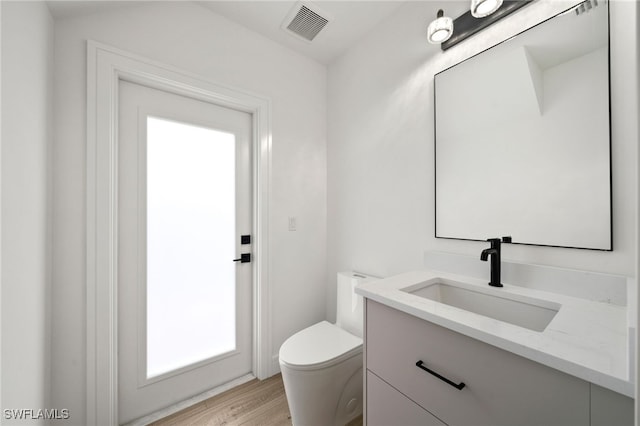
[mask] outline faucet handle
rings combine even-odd
[[[489,242],[492,249],[496,249],[499,250],[500,248],[501,240],[502,242],[501,238],[490,238],[485,241]]]
[[[510,236],[503,236],[502,238],[502,242],[505,243],[512,243],[512,237]]]

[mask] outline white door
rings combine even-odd
[[[123,424],[250,373],[252,369],[252,263],[236,261],[242,253],[251,253],[251,244],[241,240],[241,235],[251,235],[251,114],[121,80],[119,89],[118,198],[119,219],[118,228],[118,326],[119,422]]]

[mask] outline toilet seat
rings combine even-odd
[[[362,352],[362,339],[327,321],[322,321],[295,334],[287,339],[280,348],[279,357],[280,363],[294,370],[313,370],[325,368],[339,363]]]

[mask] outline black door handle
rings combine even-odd
[[[251,261],[251,254],[249,253],[242,253],[240,258],[232,260],[235,262],[246,263],[252,262]]]

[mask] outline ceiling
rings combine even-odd
[[[112,1],[98,0],[94,1],[90,0],[47,0],[46,2],[54,19],[62,19],[72,17],[108,12],[120,9],[124,9],[144,4],[144,1],[130,1],[110,0]]]
[[[303,55],[324,64],[329,64],[386,18],[394,13],[406,0],[314,0],[310,2],[330,21],[311,43],[296,37],[280,27],[298,2],[290,0],[256,0],[252,1],[242,0],[229,1],[213,0],[204,0],[194,2],[215,13],[223,16]],[[149,4],[149,1],[109,1],[79,0],[69,1],[49,0],[48,4],[54,19],[60,19],[110,11]]]
[[[391,15],[403,4],[405,0],[377,1],[345,1],[315,0],[311,3],[318,7],[329,20],[327,25],[312,42],[301,40],[281,29],[281,25],[297,2],[289,1],[204,1],[198,2],[211,10],[259,33],[302,54],[325,64],[330,63],[372,29],[385,18]]]

